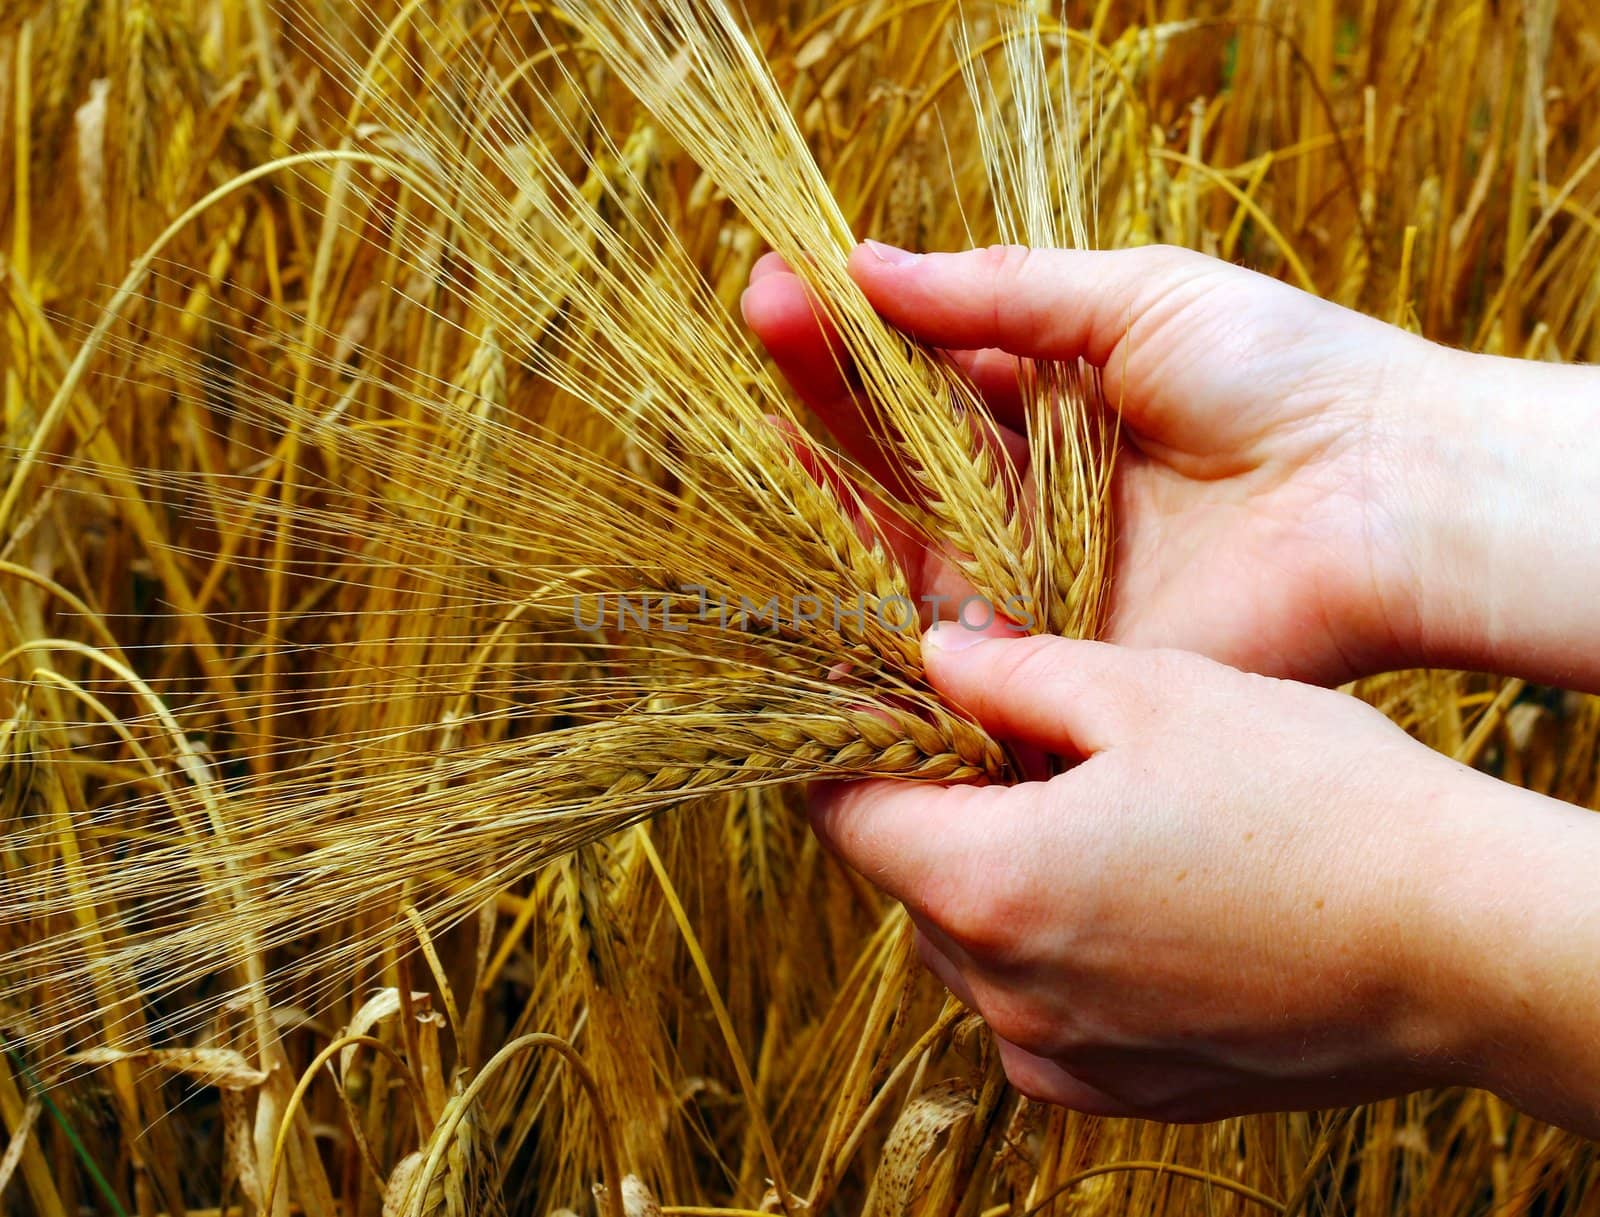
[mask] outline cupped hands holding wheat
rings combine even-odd
[[[1540,1115],[1592,1134],[1600,1129],[1591,957],[1600,946],[1600,909],[1587,878],[1600,863],[1600,832],[1590,816],[1445,761],[1355,699],[1222,666],[1330,684],[1405,663],[1457,662],[1591,686],[1600,681],[1600,653],[1583,615],[1600,589],[1600,546],[1573,518],[1575,505],[1593,505],[1595,372],[1461,355],[1202,255],[1163,249],[1104,254],[1002,248],[925,256],[869,245],[855,251],[851,272],[883,315],[920,340],[955,351],[1003,425],[998,441],[1025,478],[1030,448],[1015,426],[1018,359],[1083,360],[1098,369],[1129,441],[1115,472],[1118,542],[1106,645],[1063,640],[987,638],[951,625],[933,630],[923,653],[932,685],[1002,741],[1059,758],[1066,771],[1046,782],[929,791],[887,781],[818,787],[813,822],[836,853],[907,905],[918,925],[924,961],[995,1030],[1011,1080],[1031,1095],[1098,1114],[1186,1120],[1363,1101],[1428,1085],[1489,1086]],[[795,386],[880,486],[896,488],[894,468],[864,430],[850,377],[797,281],[768,261],[745,294],[744,313]],[[959,575],[935,544],[899,554],[916,581],[958,595]],[[1482,891],[1515,893],[1485,907]]]

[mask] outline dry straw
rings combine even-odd
[[[714,0],[587,0],[559,9],[446,0],[322,5],[150,0],[0,6],[3,366],[8,457],[0,579],[4,868],[0,868],[0,1203],[21,1212],[487,1213],[554,1210],[1016,1213],[1586,1211],[1594,1202],[1592,1154],[1481,1094],[1424,1095],[1335,1117],[1254,1118],[1194,1130],[1091,1120],[1027,1104],[1007,1089],[980,1026],[921,974],[902,914],[821,854],[797,813],[798,783],[815,777],[1009,778],[1011,758],[922,681],[915,635],[866,614],[763,612],[773,595],[831,606],[912,595],[905,537],[930,538],[992,602],[1027,596],[1053,631],[1092,635],[1105,611],[1116,407],[1082,366],[1023,367],[1030,468],[1001,459],[987,407],[953,360],[889,331],[844,273],[856,237],[935,247],[996,240],[1069,246],[1172,240],[1243,260],[1440,338],[1544,357],[1595,358],[1598,23],[1578,6],[1467,3],[1087,5],[1064,15],[926,0],[736,7]],[[1366,695],[1434,746],[1568,798],[1595,801],[1600,720],[1592,704],[1454,675],[1374,681]],[[858,382],[870,430],[897,458],[878,480],[837,452],[764,365],[732,309],[755,257],[771,246],[807,281]],[[684,632],[619,625],[614,606],[648,600]]]

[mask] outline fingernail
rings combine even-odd
[[[869,239],[863,243],[880,261],[893,266],[903,266],[913,264],[923,256],[894,246]]]
[[[990,640],[992,636],[957,622],[940,622],[926,633],[923,640],[924,646],[950,653],[963,651]]]
[[[751,289],[747,287],[741,293],[738,304],[740,315],[748,326],[748,316],[746,304]]]

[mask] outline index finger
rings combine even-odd
[[[1001,819],[1012,814],[1003,804],[1001,796],[1017,796],[1019,788],[964,785],[941,786],[899,779],[814,783],[809,809],[812,827],[826,848],[872,883],[919,916],[929,916],[946,905],[949,891],[965,888],[973,870],[982,868],[983,845]]]

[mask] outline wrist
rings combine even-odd
[[[1417,980],[1420,1044],[1430,1054],[1437,1083],[1489,1089],[1531,1115],[1591,1136],[1600,1135],[1600,990],[1594,960],[1600,957],[1600,903],[1592,878],[1600,869],[1600,817],[1449,763],[1437,789],[1451,828],[1432,859],[1432,882],[1421,882],[1408,964]]]
[[[1392,410],[1393,446],[1399,456],[1398,490],[1408,549],[1389,594],[1406,624],[1402,661],[1411,665],[1492,670],[1571,688],[1600,689],[1600,655],[1593,646],[1593,611],[1600,589],[1600,370],[1473,355],[1433,346],[1423,392]]]

